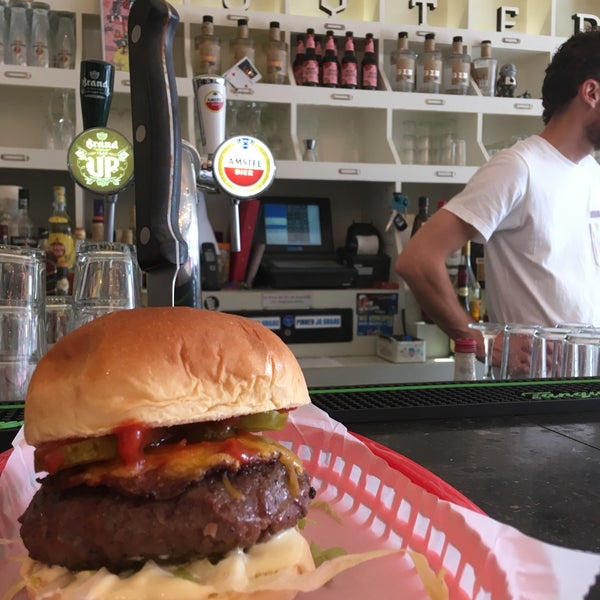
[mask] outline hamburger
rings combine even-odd
[[[35,464],[41,485],[20,520],[21,537],[29,555],[22,574],[31,598],[177,598],[292,598],[296,592],[286,589],[285,580],[315,569],[307,543],[295,527],[307,513],[314,490],[298,456],[268,437],[268,431],[284,427],[289,411],[310,402],[303,374],[292,352],[275,334],[258,323],[238,316],[183,307],[122,310],[91,321],[59,340],[40,361],[32,377],[25,404],[25,438],[35,449]],[[260,583],[283,573],[271,590]]]

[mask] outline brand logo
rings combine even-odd
[[[275,176],[275,165],[274,160],[267,146],[258,139],[245,136],[237,136],[228,140],[220,146],[215,155],[214,162],[216,166],[215,174],[218,182],[225,192],[235,197],[246,198],[258,195],[269,186]]]
[[[205,104],[208,109],[212,111],[217,112],[224,108],[225,104],[225,99],[223,93],[219,90],[211,90],[206,94],[205,99]]]
[[[91,80],[84,76],[81,81],[81,87],[84,89],[103,90],[107,92],[109,91],[108,82],[104,80],[97,80],[100,74],[97,72],[91,72],[90,74]]]

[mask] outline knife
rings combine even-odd
[[[180,266],[187,261],[187,245],[179,227],[179,209],[181,186],[181,135],[178,102],[172,50],[174,36],[179,20],[179,14],[165,0],[136,0],[132,6],[128,24],[135,181],[136,231],[138,261],[146,276],[149,304],[155,306],[173,306],[176,302],[176,282]]]

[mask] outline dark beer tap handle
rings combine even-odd
[[[179,228],[179,209],[181,178],[181,138],[178,99],[172,53],[173,40],[179,19],[177,12],[164,0],[137,0],[132,6],[128,24],[130,60],[131,101],[132,105],[137,243],[138,259],[142,268],[149,271],[170,265],[180,265],[187,260],[187,246]]]
[[[114,66],[110,63],[99,60],[82,60],[80,67],[80,100],[84,129],[95,127],[106,127],[114,90]]]

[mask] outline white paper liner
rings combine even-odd
[[[361,552],[381,548],[407,547],[425,555],[433,570],[445,569],[451,599],[505,599],[582,600],[600,570],[600,555],[561,548],[543,543],[485,516],[441,500],[412,483],[401,473],[391,468],[348,432],[344,426],[330,419],[324,412],[313,406],[306,406],[293,412],[288,427],[274,436],[297,452],[312,476],[318,499],[327,501],[342,518],[341,523],[322,510],[311,509],[304,535],[322,547],[341,546],[350,552]],[[299,595],[297,600],[362,600],[375,597],[379,600],[405,599],[419,600],[428,598],[411,560],[403,553],[368,562],[335,577],[333,582],[318,591]],[[18,539],[18,517],[25,509],[37,487],[33,467],[33,452],[19,433],[14,443],[15,448],[0,479],[0,538]],[[24,554],[23,545],[0,546],[0,598],[17,579],[18,566],[9,557]]]

